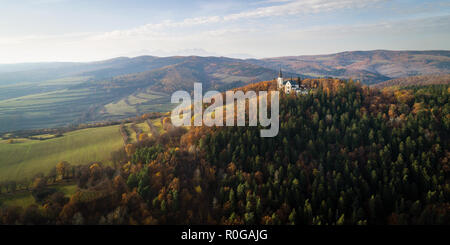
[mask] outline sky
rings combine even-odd
[[[256,58],[303,55],[325,54],[346,51],[383,49],[396,50],[450,50],[450,1],[446,0],[333,0],[252,0],[248,1],[236,0],[166,0],[162,1],[140,0],[0,0],[0,63],[42,62],[53,61],[91,61],[123,56],[132,57],[142,55],[169,56],[178,55],[223,56],[242,58]]]

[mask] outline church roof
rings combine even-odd
[[[282,72],[280,67],[279,73],[279,77],[282,78]]]
[[[295,85],[299,85],[299,83],[291,78],[292,79],[286,80],[283,81],[283,85],[284,85],[288,82],[290,82],[290,84]]]

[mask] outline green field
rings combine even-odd
[[[136,133],[132,128],[132,126],[131,128],[132,123],[128,123],[124,125],[129,133],[129,142],[127,143],[135,143],[137,141],[136,138]]]
[[[3,206],[17,206],[25,208],[32,204],[36,203],[34,198],[31,193],[31,191],[22,190],[15,193],[8,193],[0,194],[0,207]],[[76,193],[78,189],[77,185],[72,183],[62,183],[64,184],[59,184],[52,185],[47,187],[52,188],[53,188],[60,192],[64,193],[66,197],[69,197]]]
[[[141,123],[135,125],[142,130],[142,133],[145,133],[149,135],[147,136],[151,136],[151,133],[150,128],[146,122]]]
[[[66,184],[62,185],[59,185],[51,186],[51,188],[53,187],[58,191],[64,193],[66,197],[70,197],[74,194],[75,194],[78,189],[77,185],[75,184]]]
[[[150,120],[154,127],[157,128],[158,131],[161,135],[164,131],[164,130],[162,126],[161,119],[162,118],[158,118]]]
[[[133,94],[126,97],[118,101],[113,102],[108,104],[104,106],[105,110],[104,109],[105,116],[129,116],[138,114],[142,114],[151,111],[169,111],[174,107],[168,100],[168,96],[167,94],[151,91],[147,92],[142,92],[138,94]]]
[[[53,134],[43,134],[41,135],[36,135],[29,137],[32,139],[36,139],[40,140],[38,139],[46,140],[51,139],[57,137]]]
[[[4,194],[0,195],[0,206],[17,206],[25,208],[26,207],[30,205],[35,203],[35,200],[32,195],[31,192],[27,191],[21,191],[21,192],[10,194]]]
[[[6,140],[0,140],[0,181],[9,180],[18,180],[31,178],[38,173],[48,173],[59,161],[66,161],[74,165],[86,164],[96,161],[100,161],[106,164],[110,164],[110,155],[112,151],[119,149],[123,146],[123,141],[119,131],[119,125],[105,127],[91,128],[74,131],[67,133],[62,137],[55,138],[42,141],[36,140],[19,140],[18,143],[8,144]]]
[[[12,98],[4,100],[0,100],[0,132],[4,132],[13,131],[18,129],[31,128],[48,128],[76,123],[86,117],[86,113],[90,110],[94,111],[95,105],[102,99],[101,95],[95,94],[95,91],[88,89],[65,89],[61,90],[35,94]]]
[[[167,94],[153,91],[134,93],[130,90],[117,88],[116,89],[91,87],[86,85],[77,85],[74,87],[57,89],[60,85],[56,86],[50,85],[43,86],[32,85],[35,86],[29,91],[25,91],[19,86],[3,88],[0,85],[0,133],[5,133],[23,129],[53,128],[83,123],[110,120],[118,120],[154,111],[170,111],[173,107]],[[63,82],[56,80],[51,83],[57,85],[59,81],[67,86],[67,81]],[[47,91],[54,87],[55,90]]]

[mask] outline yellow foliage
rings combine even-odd
[[[130,155],[134,154],[135,150],[135,146],[132,144],[127,144],[125,148],[125,150],[128,156],[132,156]]]
[[[122,166],[122,168],[124,171],[124,172],[128,173],[130,171],[131,163],[130,161],[128,162]]]
[[[178,191],[179,189],[179,180],[178,178],[174,178],[170,184],[169,185],[169,189]]]
[[[388,114],[390,118],[395,118],[397,114],[396,112],[397,106],[395,104],[391,104],[389,108]]]
[[[100,167],[98,163],[95,163],[91,165],[90,168],[92,170],[97,168],[101,168]]]
[[[313,171],[313,175],[316,176],[318,175],[320,171],[316,168],[314,168]]]
[[[170,123],[171,123],[171,121],[169,117],[165,117],[163,120],[163,124]]]
[[[407,104],[408,103],[414,99],[414,96],[410,90],[398,90],[394,92],[395,98],[401,103]]]
[[[97,163],[92,164],[89,168],[91,173],[92,174],[97,173],[102,170],[101,169],[101,168],[99,164]]]
[[[227,168],[230,173],[230,174],[234,174],[236,170],[236,166],[232,161],[228,166]]]
[[[413,113],[416,113],[422,110],[423,108],[423,103],[416,103],[418,102],[414,103],[413,108]]]
[[[157,225],[158,223],[157,219],[155,219],[151,216],[148,216],[148,217],[144,219],[143,224],[144,225]]]
[[[61,180],[64,179],[67,170],[70,165],[70,164],[64,161],[60,161],[56,166],[56,170],[58,177],[57,175],[57,180]]]
[[[139,135],[139,141],[143,141],[147,139],[148,139],[148,134],[144,133],[143,133]]]
[[[46,184],[45,180],[41,178],[36,178],[33,183],[32,186],[33,189],[39,189],[45,186]]]
[[[195,191],[199,194],[203,193],[202,192],[202,189],[200,185],[199,185],[195,187]]]

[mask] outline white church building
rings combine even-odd
[[[304,95],[309,93],[309,90],[305,85],[301,84],[299,80],[297,81],[293,80],[292,78],[287,80],[283,80],[285,79],[283,78],[281,68],[280,69],[279,74],[277,80],[277,86],[278,90],[285,90],[283,91],[287,94],[291,94],[289,93],[293,92],[297,94],[301,94]]]

